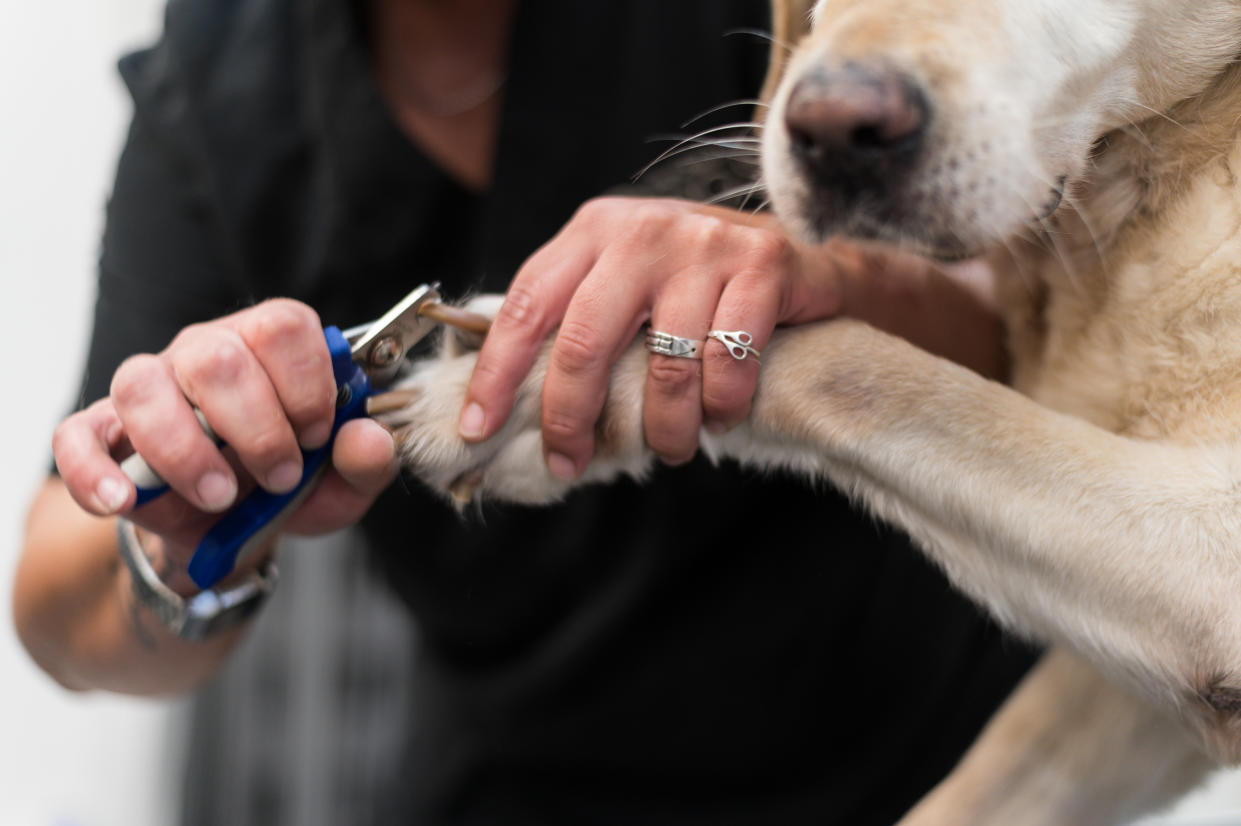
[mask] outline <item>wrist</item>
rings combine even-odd
[[[203,590],[189,577],[188,562],[194,550],[173,542],[162,535],[133,524],[134,534],[138,544],[162,582],[180,597],[191,598]],[[273,537],[254,551],[238,559],[234,569],[214,587],[221,590],[225,590],[245,580],[251,573],[264,567],[274,559],[277,538]]]
[[[183,565],[176,565],[166,543],[155,534],[144,532],[147,540],[158,547],[152,551],[146,547],[136,525],[122,517],[117,522],[118,549],[127,569],[130,591],[128,596],[136,620],[138,610],[144,609],[155,616],[166,629],[185,639],[198,640],[211,636],[248,618],[258,609],[274,589],[277,577],[269,543],[213,588],[201,590],[193,583]]]

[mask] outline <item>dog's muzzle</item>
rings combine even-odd
[[[915,163],[923,145],[930,114],[926,98],[917,84],[898,71],[877,65],[848,62],[838,67],[817,66],[804,73],[790,90],[784,111],[784,126],[788,133],[792,155],[802,174],[819,189],[848,204],[869,197],[886,197],[899,190],[906,174]]]

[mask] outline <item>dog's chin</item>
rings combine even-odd
[[[972,228],[957,231],[941,222],[920,221],[916,215],[877,214],[857,208],[835,209],[821,201],[807,201],[788,210],[777,210],[786,226],[804,243],[817,246],[834,239],[843,239],[892,247],[943,263],[952,263],[978,257],[986,252],[993,244],[986,239],[972,237]]]

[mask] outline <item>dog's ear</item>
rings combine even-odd
[[[773,19],[772,24],[772,43],[768,71],[759,99],[765,104],[771,102],[794,47],[810,30],[810,14],[816,0],[772,0]],[[767,110],[767,106],[761,106],[755,120],[761,123]]]

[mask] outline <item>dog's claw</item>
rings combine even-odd
[[[454,480],[448,487],[448,492],[454,502],[461,507],[473,501],[475,492],[483,481],[485,471],[481,468],[475,468],[465,472]]]
[[[417,399],[423,391],[419,388],[414,387],[394,390],[372,396],[367,401],[366,410],[368,415],[373,417],[396,412],[406,407]]]

